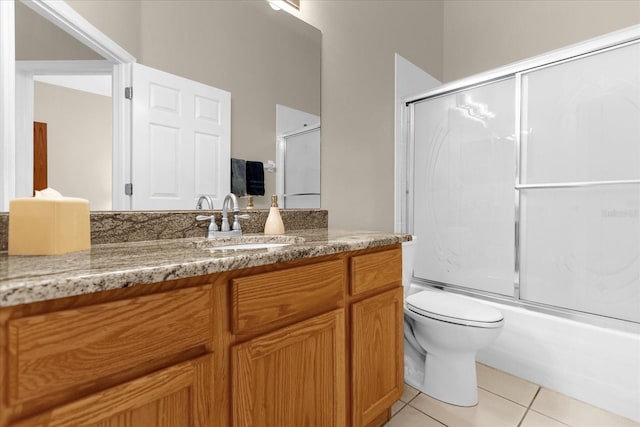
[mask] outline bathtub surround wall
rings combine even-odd
[[[131,242],[153,240],[205,237],[209,221],[196,221],[195,216],[205,211],[168,211],[146,212],[136,211],[124,212],[91,212],[91,241],[93,245],[98,244]],[[312,229],[328,229],[328,212],[324,210],[281,209],[281,214],[286,230],[290,231]],[[250,219],[240,221],[244,233],[262,233],[269,211],[265,210],[241,211],[250,215]],[[6,251],[8,240],[8,213],[0,213],[0,251]],[[221,217],[221,211],[214,211],[219,225]]]

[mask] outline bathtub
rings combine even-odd
[[[486,304],[492,305],[504,313],[505,323],[501,334],[492,345],[481,350],[477,356],[477,361],[611,412],[640,422],[640,334],[605,328],[531,310],[526,308],[482,300]]]

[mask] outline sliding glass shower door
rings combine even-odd
[[[634,41],[513,73],[506,77],[421,98],[411,103],[411,144],[409,188],[412,193],[409,224],[419,239],[414,275],[428,282],[489,295],[502,295],[532,306],[568,313],[583,313],[640,323],[640,41]]]
[[[424,100],[414,105],[414,165],[414,212],[413,231],[419,238],[414,275],[432,281],[499,294],[514,296],[514,216],[515,142],[514,111],[515,93],[514,78]]]
[[[519,190],[521,199],[520,247],[520,299],[528,301],[626,320],[640,322],[640,44],[636,43],[523,73],[521,79],[521,169]]]

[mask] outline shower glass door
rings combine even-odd
[[[517,187],[520,196],[519,281],[519,298],[523,300],[640,323],[640,186],[640,46],[638,42],[527,72],[521,74],[520,181]]]
[[[514,116],[515,92],[514,77],[423,100],[414,105],[413,116],[414,130],[413,231],[419,238],[414,276],[428,281],[509,296],[514,296],[514,244],[515,120]]]

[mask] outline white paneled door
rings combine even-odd
[[[132,209],[137,210],[167,210],[194,209],[198,196],[205,194],[211,196],[216,208],[220,208],[224,197],[230,189],[230,93],[204,84],[138,64],[134,64],[133,72],[132,127]]]

